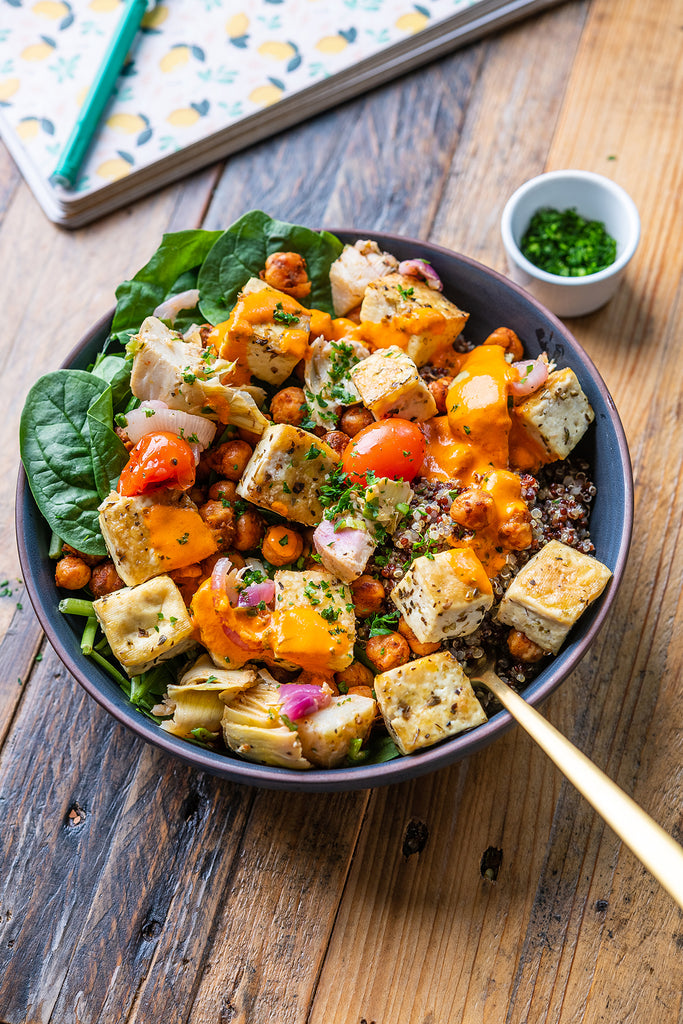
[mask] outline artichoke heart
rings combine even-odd
[[[167,700],[174,705],[173,718],[161,723],[161,728],[174,735],[187,738],[192,735],[193,730],[202,729],[215,733],[219,733],[226,700],[233,699],[238,693],[256,683],[256,671],[252,669],[217,669],[207,655],[202,655],[192,667],[183,675],[178,684],[168,686]]]
[[[221,724],[226,745],[235,753],[247,760],[279,767],[306,769],[311,768],[311,763],[303,756],[301,743],[296,728],[283,721],[279,712],[282,701],[277,684],[265,673],[260,673],[261,679],[255,685],[239,694],[225,706]]]

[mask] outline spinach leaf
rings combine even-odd
[[[197,229],[165,234],[160,246],[150,260],[131,280],[123,282],[116,291],[117,305],[112,326],[112,337],[124,344],[132,334],[136,333],[145,317],[151,315],[156,307],[168,297],[195,286],[198,269],[222,232]],[[182,318],[187,321],[187,311],[183,311]],[[187,326],[197,317],[189,317]]]
[[[128,452],[112,426],[113,416],[112,391],[109,387],[92,402],[87,411],[87,422],[91,443],[91,455],[95,482],[100,499],[105,499],[116,486],[120,474],[128,459]]]
[[[318,233],[307,228],[272,219],[261,211],[251,211],[243,216],[222,234],[206,257],[199,273],[200,309],[205,319],[214,324],[225,320],[236,301],[238,293],[250,277],[257,276],[264,266],[267,256],[278,251],[295,251],[306,259],[312,290],[306,302],[310,306],[333,314],[329,270],[332,263],[342,251],[342,243],[328,231]]]
[[[98,507],[101,500],[94,471],[87,411],[105,392],[111,393],[107,383],[91,373],[79,370],[60,370],[40,378],[29,393],[22,414],[20,426],[20,452],[30,487],[37,505],[53,531],[68,544],[89,555],[106,555],[107,550],[99,530]]]
[[[133,362],[119,355],[104,355],[100,354],[97,358],[91,372],[96,376],[100,378],[110,385],[112,393],[113,414],[125,409],[131,397],[130,384],[130,376]]]

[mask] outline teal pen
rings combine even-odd
[[[51,181],[66,188],[72,188],[108,100],[123,66],[130,47],[138,31],[147,7],[147,0],[129,0],[123,11],[116,29],[86,97],[68,141],[61,155],[56,168],[51,177]]]

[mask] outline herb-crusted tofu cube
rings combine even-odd
[[[484,723],[488,719],[459,663],[449,652],[438,652],[376,675],[374,686],[380,710],[390,734],[403,754],[407,754]]]
[[[417,366],[407,353],[397,346],[379,350],[350,369],[350,375],[364,405],[372,412],[376,419],[392,416],[399,416],[405,419],[423,421],[435,415],[437,411],[436,403],[426,383],[419,374]]]
[[[359,240],[353,245],[346,245],[338,258],[332,263],[329,274],[332,293],[333,305],[336,316],[342,316],[361,303],[366,287],[370,282],[395,271],[399,265],[395,257],[387,253],[383,253],[375,241]]]
[[[320,502],[320,489],[340,459],[336,452],[316,436],[290,424],[275,424],[268,428],[257,445],[237,487],[238,493],[245,499],[305,525],[316,525],[321,519],[324,511]]]
[[[317,570],[298,572],[291,570],[279,570],[275,575],[276,590],[274,611],[272,617],[272,649],[275,657],[313,671],[341,671],[352,663],[355,638],[355,617],[350,589],[329,573]]]
[[[310,328],[310,314],[293,298],[269,286],[258,278],[251,278],[245,285],[227,321],[217,327],[215,333],[221,339],[219,353],[226,360],[236,359],[247,368],[251,376],[270,384],[278,385],[283,382],[306,353]]]
[[[332,697],[329,705],[304,718],[297,720],[296,724],[298,736],[302,746],[303,755],[314,765],[330,768],[340,765],[348,755],[353,740],[364,740],[372,725],[375,714],[376,703],[372,698],[355,694],[348,694]]]
[[[557,654],[569,631],[587,607],[599,597],[612,574],[606,566],[596,559],[557,541],[550,541],[521,569],[504,595],[498,610],[498,620],[519,630],[547,652]]]
[[[567,367],[550,373],[544,387],[527,398],[515,408],[515,416],[528,435],[540,446],[550,460],[562,460],[569,454],[582,437],[594,418],[594,413],[572,369]]]
[[[150,495],[124,496],[112,491],[100,506],[99,524],[105,543],[121,579],[129,586],[134,586],[162,573],[187,566],[202,560],[216,551],[216,542],[211,531],[203,521],[192,501],[179,491],[158,491]]]
[[[194,644],[193,626],[181,594],[176,585],[168,576],[160,576],[134,587],[127,587],[93,601],[93,608],[113,653],[130,677],[147,671],[159,662],[182,653]]]
[[[468,635],[477,629],[486,611],[493,605],[492,586],[476,554],[470,548],[454,548],[436,554],[431,558],[420,556],[414,561],[404,577],[391,593],[392,600],[421,643],[437,642],[450,637]]]
[[[405,350],[418,367],[428,362],[434,354],[452,343],[461,332],[469,316],[438,292],[413,278],[395,273],[371,282],[366,289],[360,313],[361,323],[379,325],[366,335],[378,348],[393,344]]]

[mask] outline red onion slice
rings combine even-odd
[[[327,706],[331,699],[331,694],[320,687],[313,684],[305,684],[289,683],[291,684],[280,684],[279,693],[283,700],[280,712],[293,721],[311,714]]]
[[[443,291],[443,284],[439,276],[433,269],[430,264],[423,260],[419,259],[403,260],[398,267],[398,273],[404,276],[413,277],[423,280],[432,290]]]
[[[198,304],[199,298],[199,289],[190,289],[170,297],[164,301],[154,309],[153,315],[161,319],[170,321],[173,323],[178,314],[183,310],[188,309],[192,309]]]
[[[525,360],[511,364],[520,372],[520,380],[511,382],[510,391],[515,397],[525,397],[540,389],[545,383],[548,377],[548,364],[547,357],[544,352],[535,360]]]
[[[262,582],[249,585],[239,594],[238,603],[238,607],[248,607],[252,608],[257,606],[263,601],[267,606],[272,602],[275,596],[275,584],[274,580],[269,579]]]

